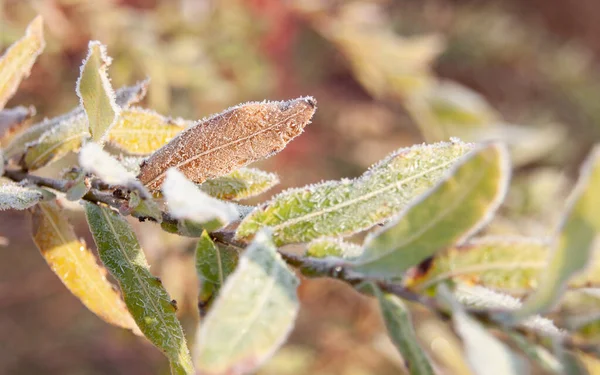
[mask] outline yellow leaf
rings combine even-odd
[[[163,116],[156,112],[136,107],[126,110],[122,111],[115,125],[110,131],[108,138],[109,141],[120,149],[130,154],[141,155],[150,154],[167,143],[188,126],[192,125],[192,121],[187,121],[180,119],[173,119]]]
[[[43,33],[43,18],[39,15],[28,25],[25,36],[13,44],[9,48],[0,59],[0,109],[4,108],[6,103],[13,95],[16,91],[22,79],[30,75],[30,71],[36,59],[45,47],[45,43]]]
[[[33,240],[48,264],[70,291],[91,311],[107,322],[121,327],[133,330],[136,334],[140,334],[137,326],[120,296],[113,286],[106,278],[106,270],[98,264],[96,258],[83,242],[78,239],[72,227],[56,202],[42,202],[30,209],[33,216],[32,225],[32,232]]]

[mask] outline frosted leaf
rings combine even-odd
[[[42,202],[31,209],[32,217],[32,235],[35,243],[44,258],[52,270],[69,290],[91,311],[107,322],[123,328],[129,329],[141,335],[136,324],[118,293],[106,277],[106,269],[98,264],[96,258],[92,252],[76,235],[72,226],[58,204],[54,202]]]
[[[506,148],[500,143],[490,143],[478,147],[464,157],[430,190],[418,198],[393,220],[384,227],[370,234],[365,241],[364,251],[360,257],[353,262],[353,269],[363,274],[375,277],[402,277],[405,271],[442,250],[466,240],[490,220],[503,199],[509,184],[510,176],[510,165]]]
[[[163,146],[171,140],[179,133],[194,123],[179,118],[175,119],[163,116],[153,111],[146,109],[135,107],[121,112],[114,127],[110,130],[108,141],[119,149],[133,155],[146,155],[151,153]]]
[[[39,190],[35,188],[23,186],[10,182],[5,183],[1,182],[0,185],[0,211],[9,209],[24,210],[34,205],[43,199],[43,193]]]
[[[240,258],[237,268],[227,279],[211,309],[197,332],[196,346],[194,350],[194,361],[200,374],[221,374],[238,375],[252,373],[282,345],[292,328],[298,312],[299,304],[296,290],[299,282],[294,273],[290,271],[279,255],[272,241],[266,233],[260,232]]]
[[[87,143],[81,150],[79,154],[79,165],[86,171],[92,173],[99,177],[102,181],[110,185],[116,185],[127,186],[135,184],[135,175],[127,170],[120,162],[103,150],[101,146],[95,143]]]
[[[221,199],[238,201],[258,195],[268,190],[280,182],[277,175],[259,170],[254,168],[241,168],[223,176],[207,180],[199,186],[203,191],[212,196]]]
[[[10,46],[0,58],[0,109],[4,108],[7,101],[13,96],[22,80],[29,76],[31,69],[37,58],[45,48],[45,42],[43,32],[43,18],[38,16],[28,25],[25,36],[20,39]]]
[[[243,220],[236,232],[236,238],[251,238],[261,227],[271,227],[274,231],[274,239],[277,245],[298,242],[308,242],[316,238],[332,236],[347,236],[366,229],[391,218],[407,206],[413,199],[422,194],[438,182],[460,157],[472,149],[473,145],[460,142],[447,142],[428,145],[420,145],[398,150],[372,167],[360,177],[354,180],[344,179],[337,181],[331,181],[285,191],[277,195],[270,201],[260,206]]]
[[[27,107],[21,106],[2,110],[0,110],[0,132],[2,135],[0,138],[0,146],[6,147],[12,140],[16,136],[29,126],[31,118],[36,114],[35,107],[31,106]]]
[[[79,150],[84,140],[90,137],[88,120],[83,109],[80,105],[68,113],[33,125],[23,132],[15,136],[7,147],[7,157],[11,158],[26,152],[25,164],[29,170],[37,169],[63,156],[69,152]],[[117,104],[121,107],[126,108],[131,104],[143,98],[147,87],[147,81],[142,81],[133,86],[123,87],[117,90],[116,97]]]
[[[312,241],[308,244],[305,255],[314,258],[337,257],[347,259],[354,259],[358,257],[362,254],[363,250],[361,246],[353,243],[345,242],[341,239],[337,238],[320,238]]]
[[[174,139],[151,155],[141,167],[141,171],[138,177],[151,191],[158,190],[162,184],[169,168],[174,168],[182,172],[187,178],[196,183],[201,183],[208,179],[225,175],[252,162],[268,157],[282,150],[292,139],[301,134],[305,126],[309,124],[312,117],[316,110],[316,101],[311,96],[288,101],[274,102],[253,102],[236,106],[202,121],[178,134]]]
[[[195,374],[181,325],[176,316],[176,304],[171,299],[159,279],[151,274],[144,254],[129,223],[121,216],[110,209],[87,202],[85,204],[86,218],[98,249],[98,255],[106,267],[119,284],[127,307],[142,333],[170,359],[172,374],[182,374],[191,375]]]
[[[106,47],[97,41],[89,41],[88,54],[82,65],[80,75],[76,85],[77,94],[80,99],[81,105],[84,109],[87,117],[92,140],[102,143],[111,127],[115,125],[120,109],[116,103],[115,94],[110,83],[107,70],[112,60],[106,53]]]
[[[515,354],[506,346],[485,329],[481,324],[467,314],[462,307],[453,297],[445,285],[441,285],[438,289],[438,296],[447,302],[452,307],[452,315],[454,326],[457,332],[462,339],[464,348],[469,365],[474,374],[479,375],[518,375],[529,374],[528,369],[528,364],[520,357]]]
[[[167,171],[165,180],[162,189],[163,194],[168,205],[169,212],[178,219],[189,220],[199,223],[209,222],[216,219],[224,225],[238,218],[238,214],[234,205],[213,198],[203,192],[193,183],[185,178],[183,174],[172,167]]]
[[[426,375],[435,375],[430,360],[421,347],[418,341],[410,315],[410,311],[400,298],[392,294],[384,293],[377,287],[372,285],[371,287],[374,291],[379,303],[380,310],[383,317],[389,335],[392,341],[401,354],[407,368],[411,374]]]
[[[549,255],[544,271],[541,275],[538,289],[525,300],[523,307],[507,317],[509,321],[515,322],[533,314],[544,313],[553,307],[564,292],[569,282],[574,280],[574,276],[589,275],[594,273],[585,272],[590,265],[597,266],[598,251],[593,250],[598,247],[600,230],[600,146],[596,146],[592,151],[581,169],[579,179],[569,199],[568,205],[563,217],[563,221],[554,241],[552,250]]]

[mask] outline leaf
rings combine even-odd
[[[331,236],[346,236],[369,228],[394,216],[412,200],[434,185],[452,166],[459,158],[471,149],[472,145],[456,141],[448,143],[439,143],[431,145],[421,145],[399,150],[374,166],[356,180],[330,181],[302,188],[288,190],[276,196],[269,202],[259,207],[241,222],[235,236],[239,239],[251,238],[260,228],[268,226],[274,231],[274,242],[279,245],[297,242],[307,242],[316,238]]]
[[[434,374],[430,361],[418,342],[413,326],[410,315],[410,311],[400,298],[388,293],[384,293],[377,287],[373,285],[372,287],[378,300],[380,309],[389,335],[392,341],[403,357],[405,363],[411,374],[420,375]]]
[[[596,146],[582,167],[578,183],[573,191],[559,232],[555,241],[554,249],[549,255],[546,267],[541,275],[538,288],[525,302],[522,308],[516,311],[507,320],[514,322],[534,314],[543,313],[552,308],[564,291],[568,282],[573,276],[582,272],[591,261],[595,243],[600,232],[600,179],[600,146]]]
[[[23,164],[30,170],[37,169],[63,156],[70,151],[76,151],[81,147],[83,140],[90,136],[88,120],[83,109],[80,105],[68,113],[34,125],[25,131],[16,136],[7,147],[7,155],[11,158],[27,151]],[[126,108],[131,104],[142,99],[147,89],[148,81],[142,81],[133,86],[119,88],[116,93],[116,103],[121,107]]]
[[[105,207],[101,207],[91,203],[85,203],[86,217],[97,247],[100,258],[110,272],[119,283],[126,304],[142,333],[170,359],[172,374],[194,374],[192,363],[181,326],[175,314],[176,308],[160,281],[150,273],[146,259],[131,227],[123,217]]]
[[[21,106],[0,110],[0,131],[2,135],[0,139],[0,145],[7,146],[15,136],[29,126],[30,120],[36,113],[35,107],[31,106],[27,107]]]
[[[45,42],[43,32],[43,17],[37,16],[27,27],[26,34],[7,49],[0,59],[0,109],[4,108],[5,104],[15,93],[22,79],[29,76],[31,69],[37,58],[45,48]]]
[[[76,87],[77,94],[86,113],[89,125],[91,136],[93,141],[103,143],[104,139],[111,128],[115,123],[120,110],[116,103],[115,95],[108,76],[107,70],[112,61],[108,56],[106,52],[106,47],[97,41],[90,41],[88,47],[88,54],[82,65],[80,75]]]
[[[510,166],[506,149],[501,143],[490,143],[479,147],[468,154],[434,187],[406,208],[398,217],[381,229],[370,235],[365,241],[363,254],[354,262],[353,269],[362,274],[377,277],[400,277],[409,268],[442,250],[457,243],[464,241],[489,221],[502,201],[509,184]]]
[[[452,298],[451,294],[445,285],[438,286],[438,296],[451,306],[453,315],[453,320],[454,326],[457,332],[462,339],[468,362],[475,375],[508,375],[529,374],[526,362],[515,354],[501,342],[485,330],[483,326],[465,312],[459,303]]]
[[[121,150],[134,155],[146,155],[155,151],[173,139],[179,133],[186,128],[192,125],[192,121],[186,121],[180,118],[172,119],[161,115],[153,111],[137,107],[134,107],[121,112],[114,127],[110,131],[107,141],[116,146]]]
[[[475,239],[459,246],[452,247],[435,256],[430,263],[416,274],[410,276],[405,279],[405,285],[417,291],[422,291],[449,279],[479,285],[513,294],[521,295],[537,286],[539,274],[544,267],[550,244],[537,238],[515,237],[484,237]]]
[[[282,150],[290,141],[301,133],[312,117],[316,109],[316,101],[310,96],[289,101],[273,102],[252,102],[234,107],[200,122],[178,134],[174,139],[150,156],[142,166],[138,178],[151,190],[159,190],[169,168],[175,168],[183,173],[187,178],[196,183],[201,183],[208,179],[225,175],[252,162],[268,157]]]
[[[318,258],[335,257],[347,259],[353,259],[359,256],[363,250],[361,246],[353,243],[345,242],[338,238],[320,238],[312,241],[307,245],[306,256],[314,258]]]
[[[258,195],[268,190],[280,182],[276,174],[266,172],[253,168],[241,168],[223,176],[207,180],[199,186],[203,191],[212,196],[220,199],[237,201]]]
[[[203,192],[193,183],[185,178],[183,174],[175,169],[170,169],[164,182],[162,190],[170,212],[176,219],[189,220],[199,223],[207,223],[213,220],[219,221],[223,227],[230,222],[238,219],[238,214],[234,205],[224,202],[218,200],[209,196]]]
[[[35,188],[23,186],[10,182],[3,183],[5,182],[0,181],[0,211],[10,209],[23,210],[35,205],[43,199],[43,194],[41,190]]]
[[[42,202],[31,209],[32,217],[32,234],[34,242],[50,267],[68,289],[91,311],[107,322],[117,326],[139,332],[136,324],[118,293],[106,278],[106,270],[101,266],[97,264],[96,258],[83,242],[78,239],[72,227],[60,206],[55,202]]]
[[[213,242],[207,231],[204,231],[198,241],[196,248],[196,269],[200,282],[199,307],[201,316],[205,316],[213,301],[217,296],[224,282],[234,270],[237,265],[239,257],[239,249],[225,244],[217,243]]]
[[[194,359],[198,372],[205,375],[225,374],[230,375],[251,373],[266,360],[286,339],[294,323],[299,307],[296,291],[298,280],[279,256],[273,243],[266,233],[260,232],[241,257],[237,268],[227,279],[211,309],[199,329],[194,352]]]

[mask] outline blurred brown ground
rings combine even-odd
[[[316,96],[320,108],[313,124],[283,152],[260,166],[278,172],[283,183],[278,189],[358,174],[394,149],[422,141],[418,128],[398,103],[375,99],[358,83],[342,54],[313,28],[311,16],[279,0],[215,1],[190,1],[131,0],[111,1],[54,0],[0,0],[0,50],[18,38],[36,12],[45,16],[48,48],[8,106],[35,105],[39,119],[60,114],[76,104],[75,81],[90,38],[105,42],[114,61],[110,71],[115,87],[149,76],[153,79],[146,105],[168,115],[199,118],[246,100],[283,99],[304,95]],[[540,160],[516,173],[526,175],[531,168],[548,164],[570,173],[600,135],[600,85],[596,85],[600,52],[600,2],[593,0],[384,1],[372,2],[383,8],[397,31],[407,35],[436,31],[449,38],[449,46],[435,64],[435,72],[441,77],[453,79],[483,94],[508,121],[518,122],[547,116],[569,128],[568,147],[559,158]],[[0,233],[9,243],[0,246],[0,374],[167,374],[166,360],[153,347],[132,335],[103,323],[81,305],[49,270],[30,238],[27,214],[20,212],[1,212]],[[333,280],[305,280],[300,290],[302,308],[298,323],[286,347],[259,373],[264,374],[401,374],[399,358],[381,340],[381,323],[372,302]],[[194,283],[190,249],[169,238],[174,246],[147,248],[153,271],[160,273],[171,293],[179,299],[194,299],[184,284]],[[490,17],[507,18],[523,30],[521,41],[507,46],[523,48],[527,53],[476,51],[469,48],[467,20]],[[565,86],[558,85],[540,66],[539,56],[558,56],[564,46],[574,44],[590,55],[589,69]],[[334,18],[346,2],[315,0],[296,3],[317,4],[323,13]],[[143,243],[152,244],[151,224],[135,225]],[[192,301],[181,310],[184,325],[194,326]],[[79,233],[93,244],[79,213],[72,214]]]

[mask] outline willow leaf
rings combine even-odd
[[[59,206],[56,202],[42,202],[31,209],[32,217],[32,230],[33,240],[48,264],[69,290],[91,311],[107,322],[128,329],[139,332],[136,324],[126,307],[118,292],[114,289],[112,284],[106,279],[106,270],[98,264],[95,255],[77,237],[71,225]]]
[[[4,108],[7,101],[13,96],[22,80],[29,76],[31,69],[37,58],[45,48],[45,42],[43,32],[43,18],[38,16],[28,25],[25,36],[20,39],[10,46],[0,58],[0,109]]]
[[[102,142],[110,129],[115,123],[120,110],[116,103],[114,92],[110,83],[107,70],[112,60],[106,53],[106,47],[97,41],[90,41],[88,48],[88,54],[82,65],[80,75],[76,87],[77,94],[86,113],[92,140],[96,142]]]
[[[550,254],[545,269],[541,276],[537,290],[526,300],[524,305],[511,316],[510,320],[520,320],[530,315],[545,312],[552,308],[564,291],[568,282],[573,276],[582,272],[591,261],[593,255],[594,245],[600,232],[600,146],[596,146],[582,167],[579,180],[572,194],[553,250]]]
[[[26,107],[22,106],[1,110],[0,111],[0,130],[4,132],[0,138],[0,145],[5,147],[8,146],[14,137],[30,125],[30,119],[37,113],[33,106]]]
[[[370,287],[375,291],[375,295],[378,300],[380,309],[389,335],[393,343],[402,355],[406,366],[412,375],[422,375],[435,374],[428,358],[418,342],[411,319],[410,312],[408,308],[400,298],[388,293],[384,293],[377,287],[373,285]]]
[[[173,139],[175,136],[186,128],[192,125],[192,122],[181,119],[174,119],[163,116],[153,111],[136,107],[122,111],[119,116],[115,125],[111,130],[108,137],[108,141],[122,150],[132,155],[146,155],[155,151]]]
[[[209,375],[225,374],[232,375],[251,373],[261,364],[284,342],[294,323],[299,307],[296,291],[298,280],[279,256],[273,243],[266,233],[261,232],[241,257],[237,268],[227,279],[211,309],[199,329],[194,352],[194,359],[199,373]]]
[[[452,166],[459,158],[472,149],[472,145],[456,141],[448,143],[439,143],[431,145],[421,145],[399,150],[374,166],[356,180],[332,181],[297,189],[288,190],[274,197],[271,201],[258,208],[244,219],[237,230],[236,236],[240,239],[250,238],[262,227],[271,227],[274,232],[274,239],[277,245],[298,242],[307,242],[316,238],[331,236],[346,236],[371,227],[392,217],[408,205],[410,201],[434,185]]]
[[[178,134],[174,139],[150,156],[142,166],[138,177],[149,189],[156,190],[160,188],[169,168],[175,168],[183,173],[187,178],[196,183],[201,183],[208,179],[225,175],[252,162],[262,159],[282,150],[290,141],[301,133],[312,117],[316,109],[316,101],[310,97],[286,101],[276,102],[248,103],[234,107],[200,122]]]
[[[6,182],[2,181],[0,184],[0,211],[9,209],[24,210],[38,203],[44,198],[42,190],[31,187],[22,186],[12,182]]]
[[[354,263],[353,269],[367,275],[381,277],[400,277],[409,268],[440,251],[464,240],[488,222],[500,204],[508,187],[510,170],[507,150],[501,143],[491,143],[479,147],[468,154],[434,187],[404,210],[397,218],[367,238],[362,255]]]
[[[225,281],[234,270],[238,262],[239,254],[239,249],[223,244],[213,242],[207,231],[204,231],[198,241],[196,248],[196,259],[195,257],[196,270],[200,280],[199,308],[201,316],[205,316],[213,301],[216,297]]]
[[[345,242],[338,238],[320,238],[312,241],[307,245],[306,253],[305,255],[310,257],[317,258],[335,257],[347,259],[353,259],[359,256],[363,250],[361,246],[353,243]]]
[[[462,339],[468,362],[474,374],[479,375],[516,375],[529,374],[527,363],[513,352],[484,328],[481,324],[467,314],[462,307],[452,296],[450,292],[443,284],[438,287],[438,296],[451,306],[452,310],[452,315],[454,326],[457,332]]]
[[[97,247],[100,258],[111,273],[119,283],[126,304],[142,333],[170,359],[172,374],[194,374],[191,358],[188,350],[182,328],[175,314],[176,306],[159,280],[150,273],[147,262],[133,231],[125,219],[108,208],[89,203],[85,204],[86,217]]]
[[[85,112],[80,105],[66,114],[38,123],[16,136],[7,147],[7,157],[13,157],[26,152],[24,164],[30,170],[37,169],[63,156],[70,151],[76,151],[81,147],[83,140],[90,137],[89,126]],[[116,102],[120,107],[125,108],[143,98],[147,89],[148,81],[140,81],[136,85],[119,88],[116,93]]]
[[[207,180],[199,186],[203,191],[212,196],[220,199],[237,201],[258,195],[268,190],[280,182],[276,174],[266,172],[253,168],[241,168],[223,176]]]

